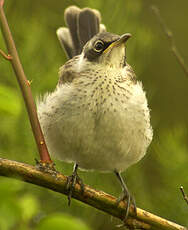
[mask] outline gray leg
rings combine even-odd
[[[117,201],[118,205],[122,200],[123,202],[126,198],[127,202],[127,205],[126,212],[124,220],[126,220],[129,214],[129,211],[131,200],[134,206],[135,214],[136,212],[136,207],[135,202],[131,195],[130,194],[126,185],[122,177],[121,178],[121,174],[116,170],[115,171],[114,170],[115,174],[117,177],[121,185],[122,189],[122,196],[121,194]]]
[[[82,180],[78,175],[77,171],[78,167],[78,165],[79,164],[75,163],[73,168],[73,172],[71,176],[68,177],[67,183],[67,187],[69,191],[68,196],[68,204],[70,207],[71,201],[72,193],[74,189],[76,183],[80,184],[82,192],[84,192],[84,185]]]

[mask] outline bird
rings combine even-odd
[[[57,36],[69,59],[65,64],[60,67],[59,74],[59,79],[56,87],[53,92],[48,92],[38,100],[37,105],[38,116],[49,151],[53,156],[62,161],[74,163],[74,167],[73,172],[68,181],[69,193],[68,198],[70,202],[75,183],[78,182],[82,185],[82,181],[77,172],[78,168],[82,170],[95,170],[103,172],[113,172],[119,181],[122,189],[122,193],[116,202],[127,200],[127,205],[125,219],[129,214],[130,203],[134,201],[121,174],[129,167],[139,161],[146,153],[148,147],[152,141],[153,131],[150,120],[150,111],[145,92],[141,83],[137,78],[131,66],[127,63],[126,56],[127,42],[131,35],[130,33],[119,35],[106,31],[105,25],[101,23],[101,16],[99,11],[91,8],[85,8],[81,9],[76,6],[70,6],[65,11],[64,16],[67,27],[60,27],[57,31]]]

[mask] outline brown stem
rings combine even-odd
[[[160,14],[160,13],[159,9],[155,6],[153,6],[151,7],[160,24],[163,31],[170,43],[171,50],[175,57],[178,62],[182,68],[186,76],[188,77],[188,69],[186,65],[185,64],[184,60],[175,44],[172,32],[169,29],[163,20]]]
[[[0,175],[13,178],[44,187],[63,194],[68,194],[67,183],[67,177],[59,173],[57,173],[55,177],[54,174],[46,173],[40,170],[33,166],[22,163],[0,158]],[[116,198],[112,196],[101,191],[97,191],[86,185],[84,185],[84,193],[82,189],[79,184],[76,184],[73,192],[72,197],[83,202],[104,212],[109,214],[122,220],[125,214],[127,204],[125,202],[121,202],[117,206]],[[135,216],[134,207],[131,206],[130,211],[130,216],[125,223],[125,225],[132,229],[137,229],[135,228],[143,229],[147,229],[154,230],[158,229],[165,230],[187,230],[187,228],[162,218],[139,208],[137,208],[137,216]]]
[[[36,108],[32,95],[30,86],[26,77],[22,66],[18,55],[12,35],[10,30],[8,24],[3,8],[4,0],[0,0],[0,16],[1,28],[2,32],[8,51],[12,58],[11,60],[10,60],[16,76],[18,82],[21,89],[22,93],[25,103],[29,117],[32,129],[38,149],[40,156],[41,161],[47,163],[51,163],[52,161],[48,152],[43,135],[39,122],[36,110]]]

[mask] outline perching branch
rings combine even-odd
[[[172,52],[176,58],[176,59],[182,68],[186,76],[188,77],[188,69],[184,61],[184,60],[175,44],[175,43],[172,32],[169,29],[165,23],[162,17],[161,17],[159,9],[155,6],[153,6],[151,7],[160,24],[162,29],[170,43],[170,47]]]
[[[30,85],[26,77],[22,66],[18,55],[12,35],[10,30],[8,24],[3,8],[4,0],[0,0],[0,20],[2,33],[11,59],[9,58],[16,76],[18,82],[21,89],[24,100],[26,106],[30,121],[32,129],[38,149],[40,156],[41,162],[43,162],[51,164],[52,162],[51,158],[50,158],[41,128],[39,122],[36,110],[36,108],[32,95]],[[2,55],[6,58],[10,57],[8,56],[3,52],[1,52],[1,56]]]
[[[33,166],[26,164],[18,162],[0,158],[0,175],[3,176],[14,178],[43,187],[44,187],[63,194],[68,194],[67,183],[67,177],[59,173],[55,174],[46,173],[40,170]],[[119,205],[116,204],[116,198],[112,196],[101,191],[97,191],[86,185],[85,184],[83,193],[79,184],[76,184],[73,192],[72,197],[85,203],[102,211],[120,219],[123,220],[125,213],[127,204],[121,201]],[[147,229],[154,230],[158,229],[165,230],[187,230],[187,228],[179,225],[157,216],[144,210],[137,208],[137,216],[135,216],[134,207],[131,206],[130,211],[130,216],[125,223],[125,225],[132,229]]]

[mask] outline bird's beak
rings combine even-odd
[[[126,42],[132,35],[129,33],[125,33],[127,34],[124,34],[117,40],[111,43],[103,52],[104,53],[106,53],[113,48],[119,46],[121,44]]]

